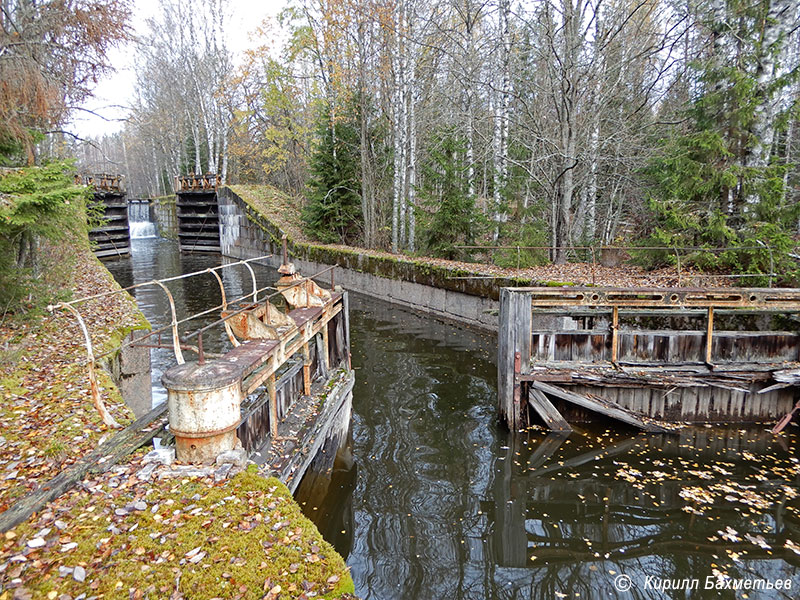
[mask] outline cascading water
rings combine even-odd
[[[132,239],[143,238],[151,238],[156,237],[156,233],[155,226],[151,219],[149,202],[145,201],[130,201],[128,207],[130,236]]]

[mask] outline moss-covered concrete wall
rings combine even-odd
[[[287,231],[288,249],[293,262],[303,274],[313,274],[332,264],[342,268],[335,271],[336,283],[348,289],[489,330],[496,330],[499,293],[501,287],[531,285],[532,281],[504,278],[491,278],[486,275],[426,260],[360,249],[312,243],[297,239]],[[271,216],[258,207],[258,203],[243,186],[232,186],[219,189],[220,220],[223,255],[246,259],[273,252],[272,264],[280,264],[281,241],[284,231]],[[326,274],[321,279],[329,282],[330,275]]]

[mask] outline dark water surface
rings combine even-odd
[[[783,436],[771,436],[763,426],[743,429],[693,428],[678,436],[644,435],[612,425],[577,429],[568,437],[549,436],[537,430],[511,435],[496,423],[495,340],[358,295],[351,295],[352,358],[356,373],[351,440],[338,454],[333,471],[308,474],[296,495],[307,514],[347,560],[360,598],[377,600],[482,599],[572,599],[800,598],[800,472],[797,426]],[[172,241],[133,239],[133,258],[108,265],[123,285],[219,265],[220,256],[180,255]],[[211,275],[171,287],[184,315],[219,303],[218,285]],[[141,308],[157,327],[169,310],[162,292],[149,288],[135,293]],[[718,575],[732,586],[789,584],[790,589],[753,591],[705,589],[709,576],[714,586]],[[225,277],[229,295],[250,289],[249,273],[241,266]],[[154,357],[157,372],[172,364],[170,352],[159,351]],[[262,282],[275,276],[267,268],[255,267]],[[219,333],[216,348],[226,348]]]

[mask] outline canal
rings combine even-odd
[[[493,338],[355,294],[351,298],[352,365],[356,371],[352,427],[347,444],[337,452],[333,470],[309,473],[295,495],[305,511],[348,562],[359,598],[379,600],[454,599],[800,598],[800,474],[797,426],[776,437],[763,426],[740,428],[695,427],[679,435],[645,435],[610,424],[586,425],[564,438],[534,428],[513,435],[497,424],[495,346]],[[158,238],[132,239],[132,257],[106,263],[122,285],[215,266],[225,259],[212,255],[180,255],[175,243]],[[219,303],[219,286],[212,276],[171,283],[180,314],[191,314]],[[168,306],[162,292],[146,287],[135,291],[138,303],[155,327],[166,323]],[[249,272],[226,269],[225,284],[230,298],[250,291]],[[154,397],[161,402],[160,373],[173,363],[168,351],[154,351]],[[255,267],[261,286],[274,279],[275,274],[265,267]],[[762,587],[748,592],[716,587]],[[216,350],[226,349],[220,332]]]

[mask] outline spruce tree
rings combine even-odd
[[[433,212],[425,237],[427,250],[435,256],[454,259],[465,253],[454,246],[472,243],[477,231],[477,224],[474,198],[468,193],[465,175],[464,154],[464,143],[448,131],[442,131],[439,145],[431,150],[429,157],[423,166],[423,185],[419,195]]]
[[[711,13],[706,24],[714,39],[710,57],[693,64],[700,90],[685,110],[685,123],[672,131],[669,137],[661,141],[663,150],[647,169],[652,185],[648,204],[652,218],[646,225],[647,236],[643,243],[648,246],[731,248],[721,252],[699,251],[684,257],[685,261],[707,269],[732,270],[739,273],[765,274],[770,270],[783,269],[789,282],[795,275],[796,268],[785,254],[792,247],[791,232],[797,221],[798,207],[786,202],[784,183],[785,164],[768,159],[754,160],[764,145],[764,110],[777,110],[777,99],[794,79],[797,73],[787,73],[767,80],[761,72],[764,57],[779,53],[783,39],[775,40],[771,47],[765,47],[762,31],[770,23],[769,2],[753,5],[730,2],[725,5],[725,15]],[[676,262],[674,251],[645,253],[646,262],[655,265]],[[779,133],[781,121],[775,114],[769,124],[771,137]],[[741,278],[745,285],[765,284],[767,277]]]
[[[359,163],[359,133],[355,117],[349,105],[343,115],[332,114],[332,108],[328,105],[321,115],[318,127],[318,143],[310,162],[309,200],[304,212],[304,219],[308,233],[319,240],[328,243],[356,244],[359,240],[363,222],[360,198],[361,193]]]

